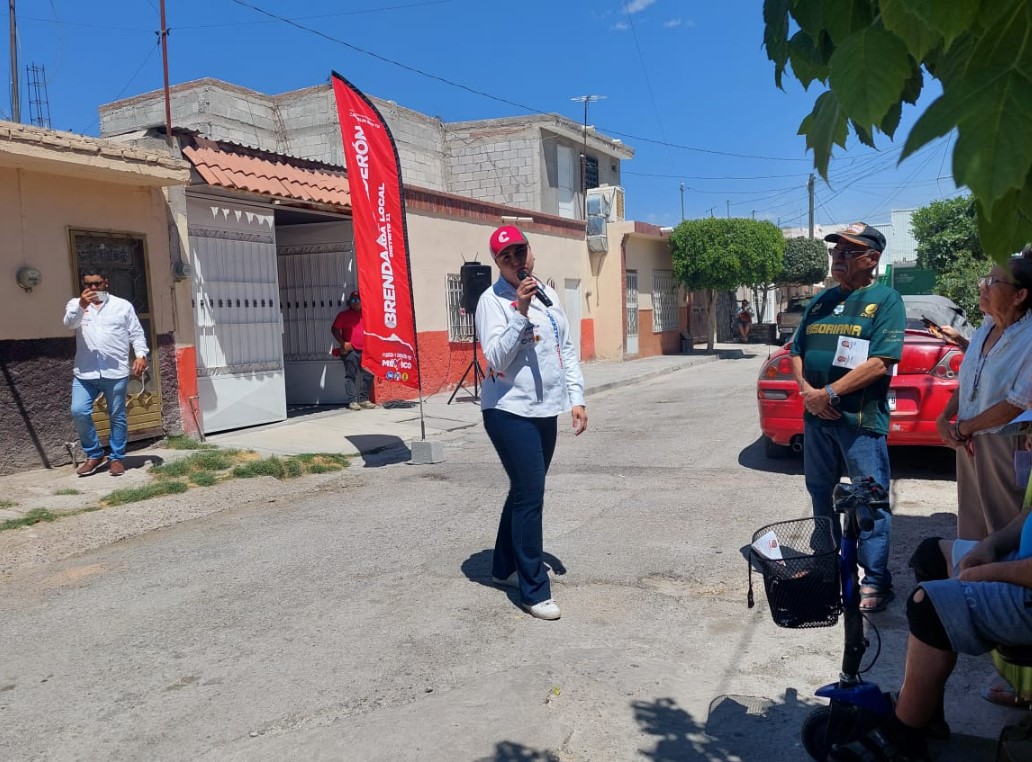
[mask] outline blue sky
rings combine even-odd
[[[760,0],[632,0],[626,1],[564,0],[499,3],[488,0],[167,0],[171,84],[211,76],[270,94],[323,83],[334,68],[370,94],[449,121],[523,115],[532,112],[559,113],[581,122],[584,107],[570,98],[589,94],[606,96],[589,108],[589,124],[636,149],[635,158],[623,164],[628,217],[673,226],[684,216],[753,216],[787,225],[807,224],[806,178],[813,168],[797,128],[821,91],[818,83],[807,92],[786,77],[786,93],[777,89],[761,43],[763,30]],[[25,66],[44,65],[52,127],[96,135],[98,105],[162,87],[158,0],[18,0],[18,48],[23,122],[31,117]],[[951,178],[952,139],[939,140],[897,167],[901,141],[918,114],[939,94],[929,82],[916,109],[907,109],[895,143],[880,135],[876,152],[854,142],[834,157],[828,183],[816,180],[816,222],[887,221],[891,209],[916,207],[957,193]],[[10,118],[9,54],[4,45],[5,94],[0,99],[0,117]]]

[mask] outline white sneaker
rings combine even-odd
[[[347,409],[354,411],[359,411],[362,409],[358,402],[352,402],[347,405]]]
[[[514,571],[511,575],[503,579],[492,576],[492,582],[496,585],[504,587],[517,588],[519,587],[519,582],[517,572]]]
[[[531,605],[524,604],[523,608],[535,617],[544,620],[558,620],[561,615],[560,609],[557,603],[554,599],[550,599]]]

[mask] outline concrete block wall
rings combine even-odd
[[[530,128],[482,129],[463,127],[446,127],[448,177],[452,192],[475,197],[480,200],[508,205],[526,209],[540,209],[540,185],[536,131]]]

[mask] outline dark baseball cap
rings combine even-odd
[[[841,232],[829,234],[823,239],[827,242],[834,243],[842,240],[880,252],[884,252],[886,245],[886,240],[883,234],[877,229],[862,222],[851,224]]]

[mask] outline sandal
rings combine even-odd
[[[875,613],[884,611],[895,598],[894,592],[891,588],[887,590],[881,590],[874,588],[860,588],[860,609],[861,613]],[[876,601],[873,605],[867,606],[862,605],[864,601]]]
[[[848,744],[833,746],[828,755],[829,762],[927,762],[927,757],[923,755],[919,757],[908,756],[897,749],[882,730],[876,728],[859,739]]]
[[[980,696],[985,700],[993,704],[1019,710],[1032,711],[1032,701],[1026,700],[1021,698],[1008,686],[990,686],[980,690]]]

